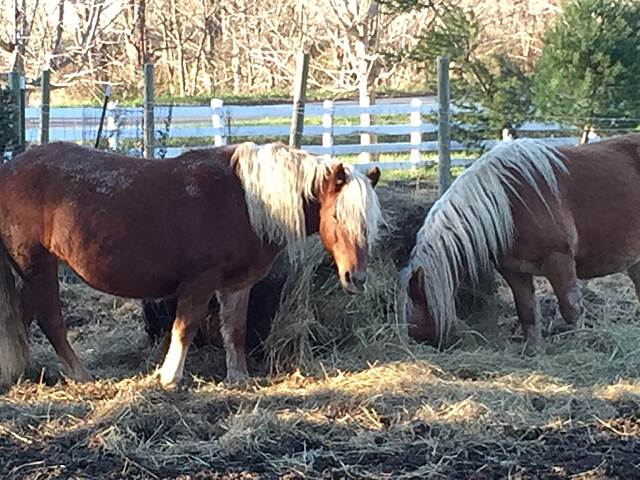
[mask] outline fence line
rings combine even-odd
[[[301,146],[312,153],[325,156],[373,154],[408,153],[407,163],[414,166],[422,165],[422,154],[439,150],[435,138],[438,128],[437,124],[426,121],[425,116],[436,114],[437,105],[415,98],[367,106],[348,104],[327,100],[321,103],[307,104],[305,108],[305,119],[316,119],[304,125],[303,134],[305,138],[318,137],[318,143]],[[170,131],[166,135],[167,139],[199,138],[198,145],[189,147],[169,147],[165,149],[167,156],[176,156],[186,149],[227,144],[231,139],[287,138],[290,132],[291,104],[245,106],[227,105],[220,99],[212,99],[209,106],[173,106]],[[99,123],[100,109],[96,107],[73,107],[69,108],[50,108],[50,140],[83,141],[93,138]],[[141,128],[144,112],[142,107],[122,108],[111,102],[107,109],[104,134],[111,148],[118,148],[121,141],[141,138]],[[39,108],[28,108],[27,113],[27,140],[33,142],[38,140]],[[518,131],[552,134],[562,129],[560,125],[530,122],[522,126]],[[577,144],[577,137],[553,137],[545,140],[554,145]],[[396,137],[380,143],[366,143],[367,135]],[[381,116],[393,116],[395,121],[405,121],[395,124],[374,123]],[[458,153],[469,148],[462,143],[453,141],[450,150]],[[155,124],[162,124],[163,107],[155,106]],[[264,119],[282,119],[278,124],[251,124],[251,120],[264,121]],[[498,140],[484,140],[480,145],[489,149]],[[345,137],[359,137],[360,142],[344,143]],[[373,121],[367,122],[365,115],[373,116]],[[426,140],[425,135],[434,139]]]

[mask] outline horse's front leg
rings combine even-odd
[[[160,382],[165,388],[172,388],[178,385],[183,377],[184,365],[188,349],[192,342],[207,313],[208,305],[211,294],[201,293],[186,293],[179,295],[176,310],[176,317],[172,328],[170,344],[159,372]]]
[[[535,291],[532,274],[508,270],[500,270],[500,272],[511,288],[516,306],[518,318],[523,329],[526,343],[526,348],[528,352],[533,352],[537,346],[540,336],[539,326],[537,320],[537,307],[535,297]]]
[[[251,286],[243,289],[235,291],[217,291],[217,298],[220,305],[220,327],[226,353],[227,381],[236,381],[245,379],[249,377],[246,362],[245,349],[247,314]]]
[[[582,311],[580,286],[577,277],[575,260],[572,255],[563,253],[552,253],[545,261],[543,265],[543,272],[552,285],[557,298],[561,314],[565,321],[571,326],[575,326],[580,319]]]

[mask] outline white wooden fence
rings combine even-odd
[[[328,99],[320,105],[312,104],[306,106],[303,136],[310,137],[321,137],[321,145],[303,145],[304,149],[318,155],[360,155],[370,153],[398,153],[409,152],[409,158],[413,161],[420,161],[420,150],[433,150],[432,142],[422,142],[422,133],[436,133],[436,125],[422,122],[422,115],[433,112],[433,106],[425,103],[419,99],[412,99],[410,102],[367,106],[335,103]],[[232,119],[243,120],[261,118],[274,118],[291,119],[292,105],[260,106],[225,106],[221,100],[215,99],[211,101],[215,145],[226,145],[228,137],[286,137],[289,133],[289,125],[249,125],[242,123],[234,125]],[[399,124],[372,124],[371,117],[377,115],[405,116],[407,122]],[[372,143],[372,135],[382,135],[405,136],[405,141],[381,143]],[[335,136],[357,136],[361,140],[356,144],[336,144]],[[321,117],[321,124],[309,123],[308,119]],[[347,124],[336,124],[336,118],[346,118]],[[352,123],[353,119],[359,120],[356,124]]]
[[[437,106],[432,99],[414,98],[363,106],[348,102],[336,102],[308,103],[305,108],[304,138],[318,137],[318,142],[301,147],[315,154],[328,156],[357,155],[360,163],[366,163],[368,154],[407,154],[407,161],[376,162],[382,168],[409,168],[425,164],[422,153],[437,151],[437,142],[424,139],[427,134],[435,135],[438,125],[426,121],[425,115],[435,113]],[[186,149],[226,144],[232,136],[235,142],[248,138],[286,138],[289,134],[292,106],[288,104],[240,106],[224,104],[222,100],[213,99],[209,106],[173,106],[168,138],[199,138],[198,146],[164,148],[166,156],[176,156]],[[77,108],[73,109],[51,108],[51,140],[86,141],[97,129],[99,118],[98,109]],[[120,108],[112,104],[107,113],[104,132],[112,148],[117,147],[120,139],[141,138],[142,108]],[[543,132],[548,136],[547,141],[555,145],[577,144],[578,137],[552,137],[561,127],[555,124],[529,123],[519,129],[524,137],[528,131]],[[37,138],[38,109],[27,109],[28,140]],[[155,107],[155,127],[160,128],[169,107]],[[455,158],[467,149],[462,143],[453,141],[451,148]],[[394,141],[372,142],[373,135],[394,137]],[[384,115],[387,123],[391,119],[394,123],[377,124],[376,119]],[[454,158],[453,164],[466,164],[470,159]],[[359,137],[358,143],[343,143],[349,137]],[[485,140],[484,145],[489,148],[497,140]]]
[[[401,103],[387,103],[368,106],[335,103],[329,100],[324,101],[321,105],[307,105],[305,109],[305,119],[321,117],[322,124],[305,123],[303,135],[307,137],[321,137],[321,145],[303,145],[302,148],[315,154],[332,156],[343,155],[360,155],[361,160],[367,158],[361,154],[374,153],[408,153],[408,165],[421,161],[421,152],[437,152],[437,141],[423,141],[423,133],[436,134],[437,128],[436,123],[425,123],[423,115],[434,113],[437,105],[415,98]],[[214,99],[211,103],[215,145],[225,145],[229,137],[286,137],[289,132],[289,125],[261,125],[233,124],[234,119],[243,120],[259,118],[291,118],[291,105],[261,106],[225,106],[221,100]],[[560,126],[553,124],[529,123],[520,128],[523,132],[532,131],[552,133],[559,130]],[[405,117],[405,123],[385,124],[371,123],[377,115]],[[577,137],[560,137],[547,139],[554,145],[576,144]],[[360,142],[356,144],[336,144],[335,137],[359,135]],[[372,143],[371,135],[380,135],[401,137],[397,142]],[[468,149],[464,144],[453,141],[451,150],[460,152]],[[498,140],[486,140],[482,143],[488,148]],[[357,124],[350,123],[353,119],[360,119]],[[348,119],[337,124],[336,119]]]

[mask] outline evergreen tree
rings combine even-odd
[[[15,138],[16,130],[16,107],[13,93],[7,88],[0,87],[0,162],[1,164],[5,150],[9,150],[15,146],[17,138]]]
[[[510,59],[504,48],[487,54],[480,39],[481,25],[471,11],[465,11],[456,7],[448,7],[440,14],[432,27],[421,40],[419,44],[410,54],[412,59],[424,61],[431,80],[430,87],[435,88],[435,72],[438,56],[445,55],[450,58],[451,78],[450,86],[452,100],[458,110],[453,120],[457,138],[480,139],[498,135],[502,128],[508,125],[517,127],[533,114],[531,91],[531,77],[525,73],[525,66]]]
[[[636,118],[640,116],[640,2],[628,0],[572,0],[564,5],[564,11],[545,33],[543,51],[534,76],[534,102],[539,113],[545,118],[569,123],[587,130],[592,126],[597,128],[628,127],[638,123],[619,121],[614,118],[625,117]]]

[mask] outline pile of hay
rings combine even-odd
[[[348,351],[351,357],[361,359],[387,359],[392,345],[398,345],[403,339],[404,331],[397,314],[398,295],[397,270],[391,259],[374,255],[368,266],[367,288],[363,294],[355,296],[345,294],[339,283],[330,260],[318,240],[308,242],[304,249],[304,259],[300,262],[290,266],[289,275],[283,289],[280,306],[273,321],[271,332],[264,343],[271,371],[276,373],[296,369],[311,370],[319,358],[330,358],[333,351]]]

